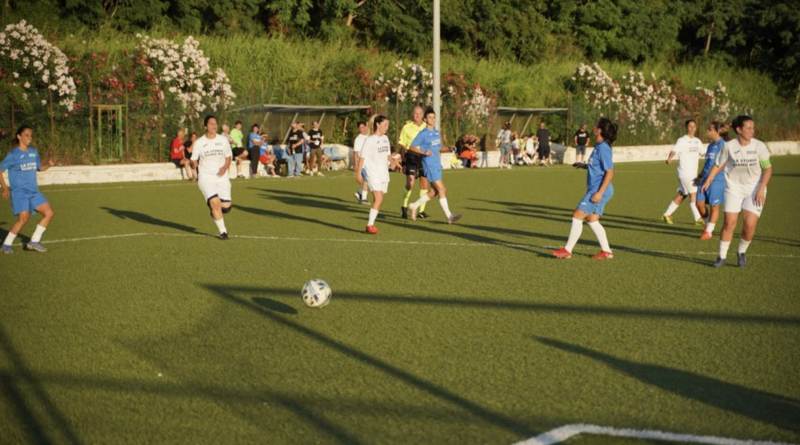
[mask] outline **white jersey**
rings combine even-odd
[[[499,131],[496,139],[501,143],[509,143],[512,135],[511,130],[501,129]]]
[[[534,142],[533,137],[529,137],[526,142],[525,145],[525,150],[529,155],[533,155],[535,150],[534,147]]]
[[[748,145],[742,146],[736,138],[725,144],[717,157],[716,166],[725,166],[726,193],[733,193],[740,196],[750,196],[759,185],[762,174],[761,163],[770,159],[770,152],[762,141],[753,138]]]
[[[672,150],[677,155],[679,163],[677,169],[677,174],[679,178],[696,178],[701,152],[703,152],[703,144],[699,139],[686,135],[678,139]]]
[[[354,145],[354,152],[360,154],[361,151],[364,143],[369,135],[360,134],[355,138]]]
[[[389,157],[391,154],[390,142],[388,136],[384,135],[382,136],[372,135],[367,137],[361,150],[361,156],[364,161],[363,165],[366,170],[368,181],[372,184],[389,183]]]
[[[196,140],[194,144],[191,161],[199,161],[198,173],[198,177],[209,176],[217,176],[221,168],[225,165],[226,158],[232,158],[232,151],[228,140],[220,135],[216,135],[213,139],[209,139],[204,135]]]

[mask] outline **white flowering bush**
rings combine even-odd
[[[613,113],[626,130],[635,135],[646,130],[655,130],[663,138],[676,125],[683,125],[681,118],[698,116],[702,115],[721,120],[727,119],[732,107],[725,86],[720,82],[712,89],[699,84],[692,90],[688,90],[677,77],[669,80],[656,78],[654,72],[647,76],[640,72],[631,71],[616,80],[606,73],[599,64],[595,63],[591,65],[581,64],[576,68],[572,78],[580,91],[582,99],[598,112]]]
[[[410,63],[404,68],[402,61],[397,61],[394,66],[397,71],[393,77],[389,77],[381,73],[374,83],[377,101],[404,103],[407,101],[416,105],[430,105],[432,102],[433,75],[418,64]]]
[[[236,96],[231,87],[227,76],[222,68],[212,71],[210,67],[210,61],[199,47],[199,42],[191,36],[187,37],[181,46],[167,39],[155,39],[137,34],[140,41],[138,48],[147,62],[147,69],[154,77],[159,88],[157,93],[163,101],[165,90],[179,101],[185,114],[181,122],[188,116],[193,119],[208,109],[215,111],[221,106],[227,107],[233,105]]]
[[[9,24],[0,35],[0,78],[25,101],[36,104],[47,105],[51,92],[57,97],[57,103],[69,111],[73,109],[77,93],[75,83],[69,72],[67,56],[43,37],[36,28],[22,20],[16,24]]]

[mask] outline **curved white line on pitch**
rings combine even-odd
[[[587,424],[571,424],[557,428],[524,441],[519,442],[513,445],[552,445],[560,443],[580,434],[589,434],[640,439],[647,439],[674,442],[720,445],[794,445],[789,443],[764,441],[745,440],[712,436],[701,436],[652,430],[621,429]]]
[[[449,242],[390,240],[381,240],[373,238],[365,238],[357,239],[290,237],[255,235],[230,235],[230,238],[281,241],[323,242],[346,243],[378,244],[440,246],[467,247],[499,247],[551,249],[557,249],[559,246],[532,245],[511,243],[471,243]],[[136,233],[109,235],[103,235],[88,237],[48,240],[43,240],[41,244],[50,244],[128,238],[146,236],[191,237],[213,237],[215,235],[199,233],[172,233],[140,232]],[[620,251],[638,253],[675,254],[692,255],[717,255],[717,252],[691,251],[656,251],[628,248],[616,248]],[[777,255],[767,254],[754,254],[748,253],[748,257],[779,258],[795,259],[800,257],[792,254],[781,254]],[[589,251],[596,250],[596,247],[576,246],[576,249]],[[23,245],[20,240],[15,245]]]

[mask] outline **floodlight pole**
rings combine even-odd
[[[441,96],[440,79],[441,75],[440,58],[440,0],[434,0],[433,11],[433,108],[436,114],[436,128],[441,129]]]

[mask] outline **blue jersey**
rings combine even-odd
[[[0,165],[0,172],[8,171],[9,179],[9,185],[12,191],[17,191],[38,192],[38,187],[36,174],[41,168],[41,163],[37,148],[29,147],[25,152],[18,147],[9,152]]]
[[[429,170],[440,169],[442,168],[440,155],[439,151],[442,145],[440,131],[436,129],[431,130],[426,127],[419,132],[410,145],[417,147],[423,152],[430,150],[433,153],[429,156],[425,156],[422,158],[423,162],[423,166],[426,171]]]
[[[587,193],[595,194],[598,191],[603,181],[606,171],[613,169],[612,151],[611,147],[607,142],[603,141],[595,146],[587,163],[588,170],[587,181]]]
[[[260,141],[261,137],[259,133],[251,132],[248,137],[248,148],[253,148],[254,146],[253,140],[255,139]]]
[[[725,140],[721,138],[716,142],[709,144],[705,157],[706,157],[705,163],[701,175],[701,184],[705,182],[705,180],[716,162],[716,160],[725,145]],[[721,185],[719,184],[725,184],[725,174],[717,174],[711,184]]]

